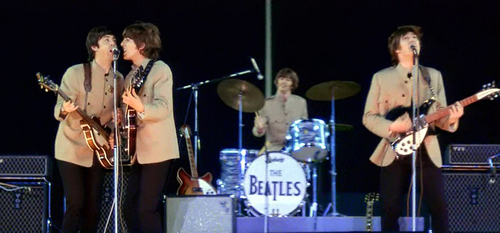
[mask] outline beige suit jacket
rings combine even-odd
[[[107,124],[112,125],[113,103],[113,90],[123,90],[123,75],[118,72],[117,77],[118,88],[113,88],[114,79],[112,70],[105,70],[94,61],[91,63],[92,81],[92,88],[87,97],[87,102],[85,102],[86,96],[86,92],[84,86],[84,80],[85,78],[83,64],[75,65],[67,69],[61,81],[60,90],[64,92],[68,97],[74,101],[77,106],[83,110],[86,106],[86,111],[89,116],[96,116],[100,118],[101,125]],[[60,121],[55,142],[55,157],[56,159],[86,167],[91,167],[94,159],[93,151],[87,145],[80,124],[81,117],[76,111],[69,113],[66,117],[61,118],[60,113],[64,99],[59,95],[54,110],[54,116],[56,120]],[[118,95],[118,103],[121,103],[121,91]],[[107,140],[99,141],[102,144],[107,144]],[[110,75],[105,76],[106,72]]]
[[[383,117],[392,109],[399,106],[411,106],[413,77],[408,79],[408,73],[412,71],[406,69],[400,65],[384,69],[374,74],[366,101],[363,118],[363,123],[366,128],[373,133],[382,138],[375,150],[370,159],[373,163],[379,166],[387,166],[391,164],[396,157],[396,153],[391,148],[388,139],[393,140],[395,135],[388,131],[389,127],[392,122]],[[431,85],[434,89],[437,99],[437,103],[432,106],[428,113],[434,112],[438,109],[443,108],[447,106],[445,90],[441,73],[437,70],[432,68],[427,68],[429,72],[431,80]],[[438,140],[436,135],[428,135],[421,146],[425,146],[432,161],[438,167],[442,166],[441,152]],[[419,76],[419,83],[418,106],[431,97],[431,92],[429,86],[423,77]],[[458,127],[458,122],[452,125],[448,122],[448,118],[444,117],[429,126],[432,128],[437,127],[450,132],[456,131]]]
[[[296,95],[290,95],[285,103],[281,95],[275,95],[266,99],[264,107],[259,112],[259,116],[265,119],[265,130],[259,133],[255,125],[252,131],[255,137],[261,137],[266,133],[266,141],[270,142],[270,146],[266,149],[270,151],[279,151],[285,146],[286,142],[285,138],[288,132],[289,126],[295,121],[301,119],[308,119],[307,104],[305,99]]]
[[[177,131],[175,126],[173,108],[173,82],[172,73],[170,67],[162,61],[156,61],[153,66],[142,87],[138,94],[144,106],[144,117],[137,117],[137,138],[136,151],[137,161],[141,164],[148,164],[161,162],[172,159],[179,158],[179,153],[177,137]],[[132,66],[132,69],[125,79],[125,88],[129,88],[131,80],[139,67]],[[142,66],[145,68],[150,59],[144,59]]]

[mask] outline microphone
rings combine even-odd
[[[418,55],[418,53],[415,45],[410,45],[410,47],[413,51],[414,55]]]
[[[113,54],[113,58],[114,60],[118,60],[120,54],[120,50],[116,47],[112,47],[114,48],[111,50]]]
[[[259,68],[254,58],[250,57],[251,62],[255,71],[256,73],[257,71],[257,79],[259,80],[263,80],[264,78],[264,77],[261,73]]]

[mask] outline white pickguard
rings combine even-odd
[[[400,155],[408,155],[414,152],[413,151],[413,150],[418,148],[424,139],[426,135],[428,128],[429,127],[425,127],[415,132],[407,134],[406,136],[397,140],[393,143],[392,142],[392,146],[395,152]],[[415,134],[416,143],[413,142],[414,134]],[[415,144],[415,148],[413,148],[414,143]]]
[[[204,180],[200,179],[198,179],[199,187],[201,188],[204,195],[216,195],[217,193],[215,189],[208,183]]]

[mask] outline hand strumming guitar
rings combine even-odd
[[[391,132],[399,133],[408,131],[412,126],[412,122],[407,112],[399,117],[390,125],[388,130]]]

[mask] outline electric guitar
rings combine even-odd
[[[373,231],[372,216],[373,218],[373,207],[375,202],[379,200],[379,194],[377,193],[369,193],[365,196],[366,208],[366,231],[371,232]]]
[[[180,130],[180,134],[185,138],[189,159],[191,172],[192,176],[189,175],[183,168],[179,168],[177,175],[177,179],[180,184],[180,186],[177,191],[177,195],[216,195],[216,190],[211,184],[212,178],[212,174],[208,172],[204,175],[202,177],[198,177],[198,174],[194,158],[193,148],[190,136],[191,131],[188,125],[183,125]]]
[[[126,106],[124,116],[124,121],[122,125],[122,136],[123,140],[122,151],[130,157],[131,164],[135,163],[136,157],[136,146],[137,128],[136,121],[137,115],[137,111],[133,108],[127,105]],[[137,78],[133,77],[129,87],[129,92],[134,88],[137,94],[142,86],[144,80],[141,78]]]
[[[391,146],[394,151],[401,156],[408,155],[418,148],[424,139],[428,132],[429,124],[450,114],[451,105],[446,108],[437,111],[429,115],[426,114],[430,107],[437,100],[433,99],[429,99],[422,104],[419,109],[421,115],[418,118],[416,124],[416,128],[413,128],[406,132],[399,134],[394,141],[391,142]],[[458,102],[464,107],[487,97],[492,100],[499,96],[500,89],[495,87],[495,82],[483,86],[483,90]],[[412,116],[412,109],[409,107],[397,107],[388,112],[385,118],[394,122],[399,117],[406,113]],[[413,140],[415,133],[415,145]]]
[[[109,147],[108,139],[109,137],[109,132],[104,129],[100,124],[100,121],[98,117],[91,117],[80,108],[77,108],[76,112],[83,118],[80,122],[80,125],[83,131],[87,144],[92,151],[96,154],[98,160],[104,168],[109,169],[113,169],[113,163],[114,159],[113,154],[113,149]],[[59,86],[47,77],[44,77],[39,71],[36,75],[38,80],[38,84],[47,92],[52,91],[59,95],[66,101],[72,100],[61,90],[60,90]]]

